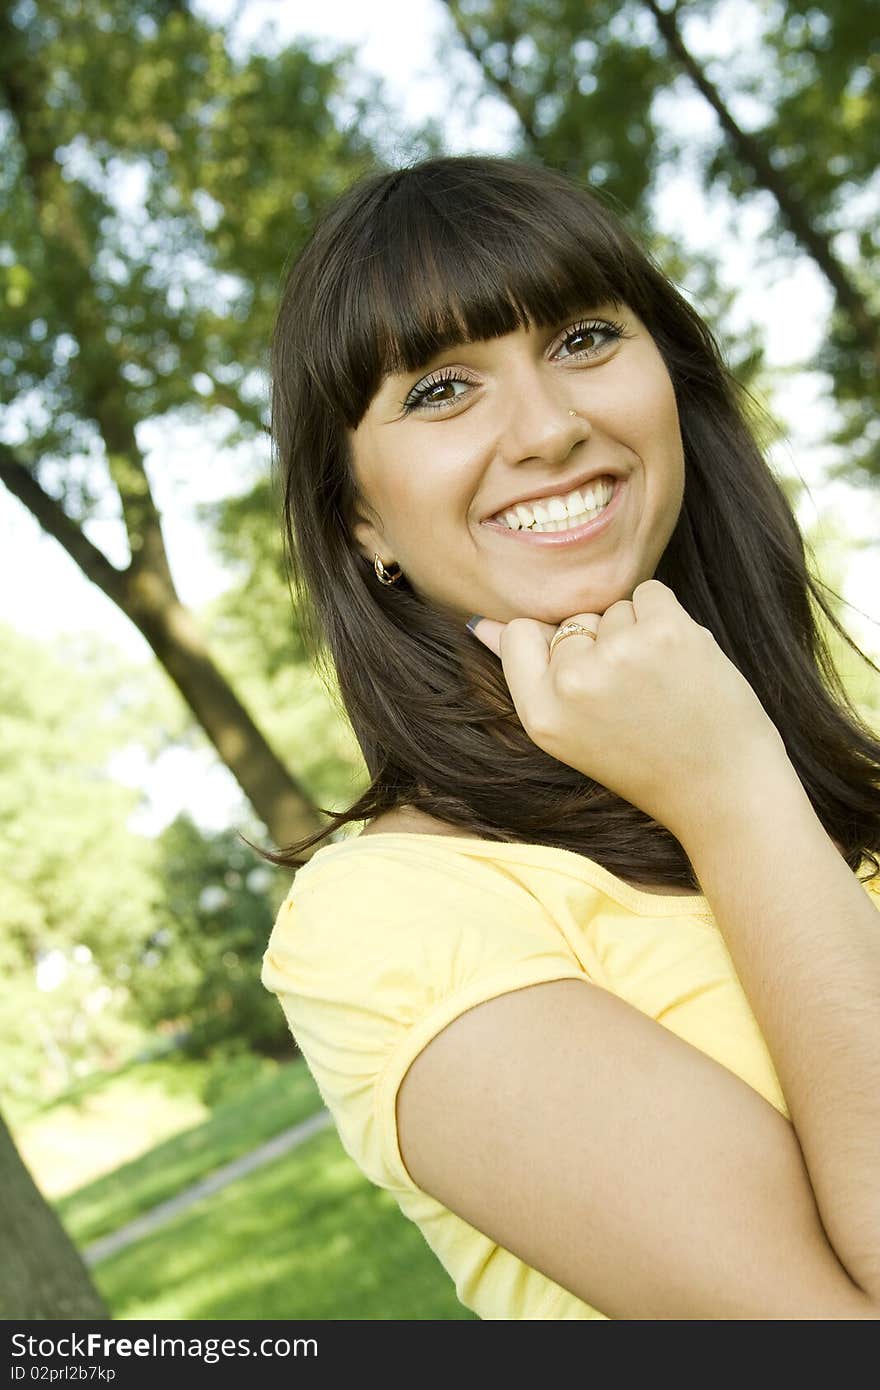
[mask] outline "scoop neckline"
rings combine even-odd
[[[654,915],[671,916],[685,913],[712,918],[711,906],[704,894],[659,894],[640,889],[620,878],[595,860],[563,847],[527,842],[494,841],[473,837],[454,836],[441,833],[401,831],[375,831],[368,836],[354,835],[323,845],[302,868],[314,863],[319,856],[335,849],[346,848],[366,840],[405,840],[422,839],[462,846],[476,847],[478,851],[490,855],[540,861],[547,856],[562,856],[569,869],[625,907],[639,911],[646,909]]]

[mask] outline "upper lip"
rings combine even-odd
[[[596,479],[602,477],[611,477],[615,479],[624,476],[616,469],[606,465],[589,471],[563,483],[551,482],[542,487],[536,487],[499,507],[483,517],[483,521],[491,520],[514,508],[519,504],[554,496],[564,496],[573,491],[581,488]]]

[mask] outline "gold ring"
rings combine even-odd
[[[559,627],[551,642],[548,656],[551,658],[556,645],[567,637],[574,635],[585,635],[596,641],[597,637],[594,632],[580,624],[575,622],[568,622]]]

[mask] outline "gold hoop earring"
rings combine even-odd
[[[396,574],[391,574],[385,567],[377,552],[374,557],[374,570],[376,575],[380,582],[386,585],[391,585],[397,582],[401,578],[403,573],[398,565]]]

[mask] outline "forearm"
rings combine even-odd
[[[880,913],[823,828],[784,750],[753,774],[709,794],[697,819],[679,835],[714,915],[775,1066],[804,1157],[825,1231],[843,1266],[866,1295],[880,1303]]]

